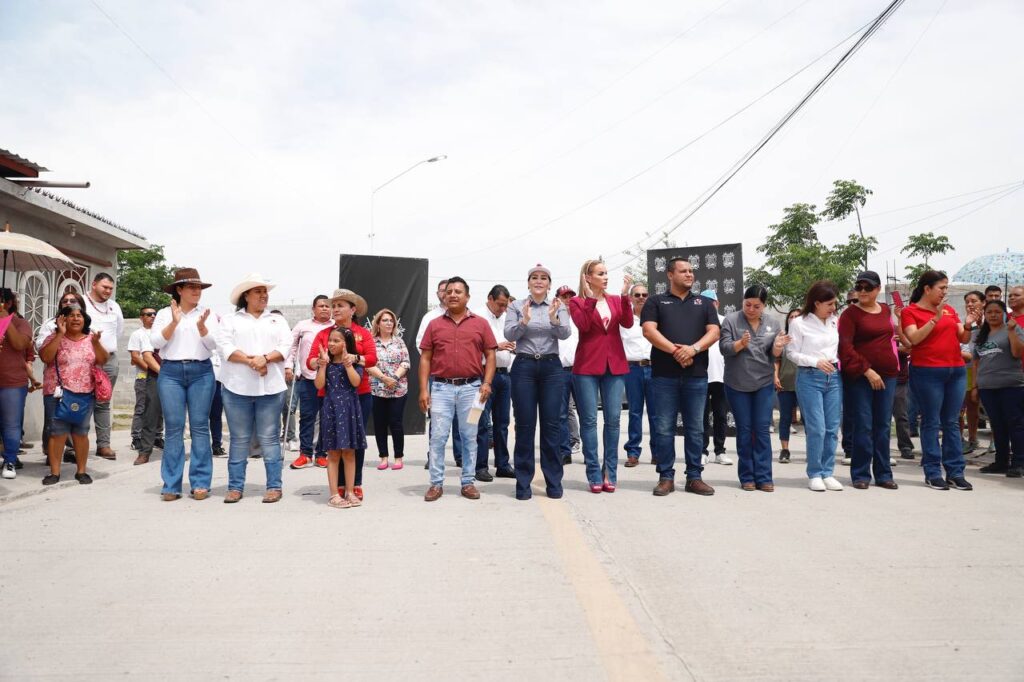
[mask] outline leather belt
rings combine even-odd
[[[516,353],[516,358],[521,358],[537,360],[550,359],[558,359],[559,357],[558,353],[552,354],[540,354],[520,353]]]
[[[501,373],[506,374],[509,372],[508,368],[496,368],[496,373]]]
[[[628,361],[629,366],[638,366],[642,367],[651,366],[651,360],[640,360],[638,361]]]
[[[436,377],[436,376],[431,378],[435,382],[458,386],[469,384],[480,380],[480,377],[456,378],[450,378]]]

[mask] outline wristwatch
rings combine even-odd
[[[695,350],[695,354],[698,354],[704,350],[702,348],[699,343],[700,342],[692,344],[692,348]]]

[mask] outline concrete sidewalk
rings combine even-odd
[[[657,476],[650,464],[619,470],[619,491],[593,496],[586,489],[581,455],[566,471],[566,496],[557,502],[544,498],[542,480],[532,502],[517,502],[510,479],[480,485],[481,501],[459,498],[457,472],[449,465],[445,497],[433,504],[423,503],[425,438],[408,437],[406,469],[378,472],[372,455],[364,472],[365,504],[356,510],[330,510],[323,469],[285,470],[285,499],[277,505],[261,505],[262,461],[249,461],[251,487],[238,505],[223,505],[227,462],[216,459],[213,498],[160,503],[158,461],[132,468],[130,451],[120,446],[118,462],[95,462],[93,486],[68,485],[0,504],[5,642],[0,679],[110,677],[262,679],[561,679],[1023,679],[1024,667],[1018,634],[1024,624],[1023,480],[968,474],[975,492],[927,490],[916,462],[901,461],[895,472],[902,489],[811,493],[804,484],[802,435],[792,440],[793,464],[775,464],[776,493],[739,491],[734,466],[708,465],[704,478],[718,489],[709,499],[680,492],[663,499],[650,495]],[[39,476],[28,476],[30,458],[16,483],[40,487]]]

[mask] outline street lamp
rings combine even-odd
[[[422,160],[414,164],[372,190],[371,194],[370,221],[370,232],[368,236],[370,241],[370,253],[373,254],[373,241],[376,235],[375,230],[374,216],[375,194],[380,190],[411,171],[422,164],[439,162],[446,159],[448,156],[443,154]]]

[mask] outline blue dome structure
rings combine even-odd
[[[974,259],[961,268],[953,277],[953,281],[959,283],[970,283],[982,285],[996,284],[1000,286],[1010,286],[1024,284],[1024,253],[1008,252],[982,256]]]

